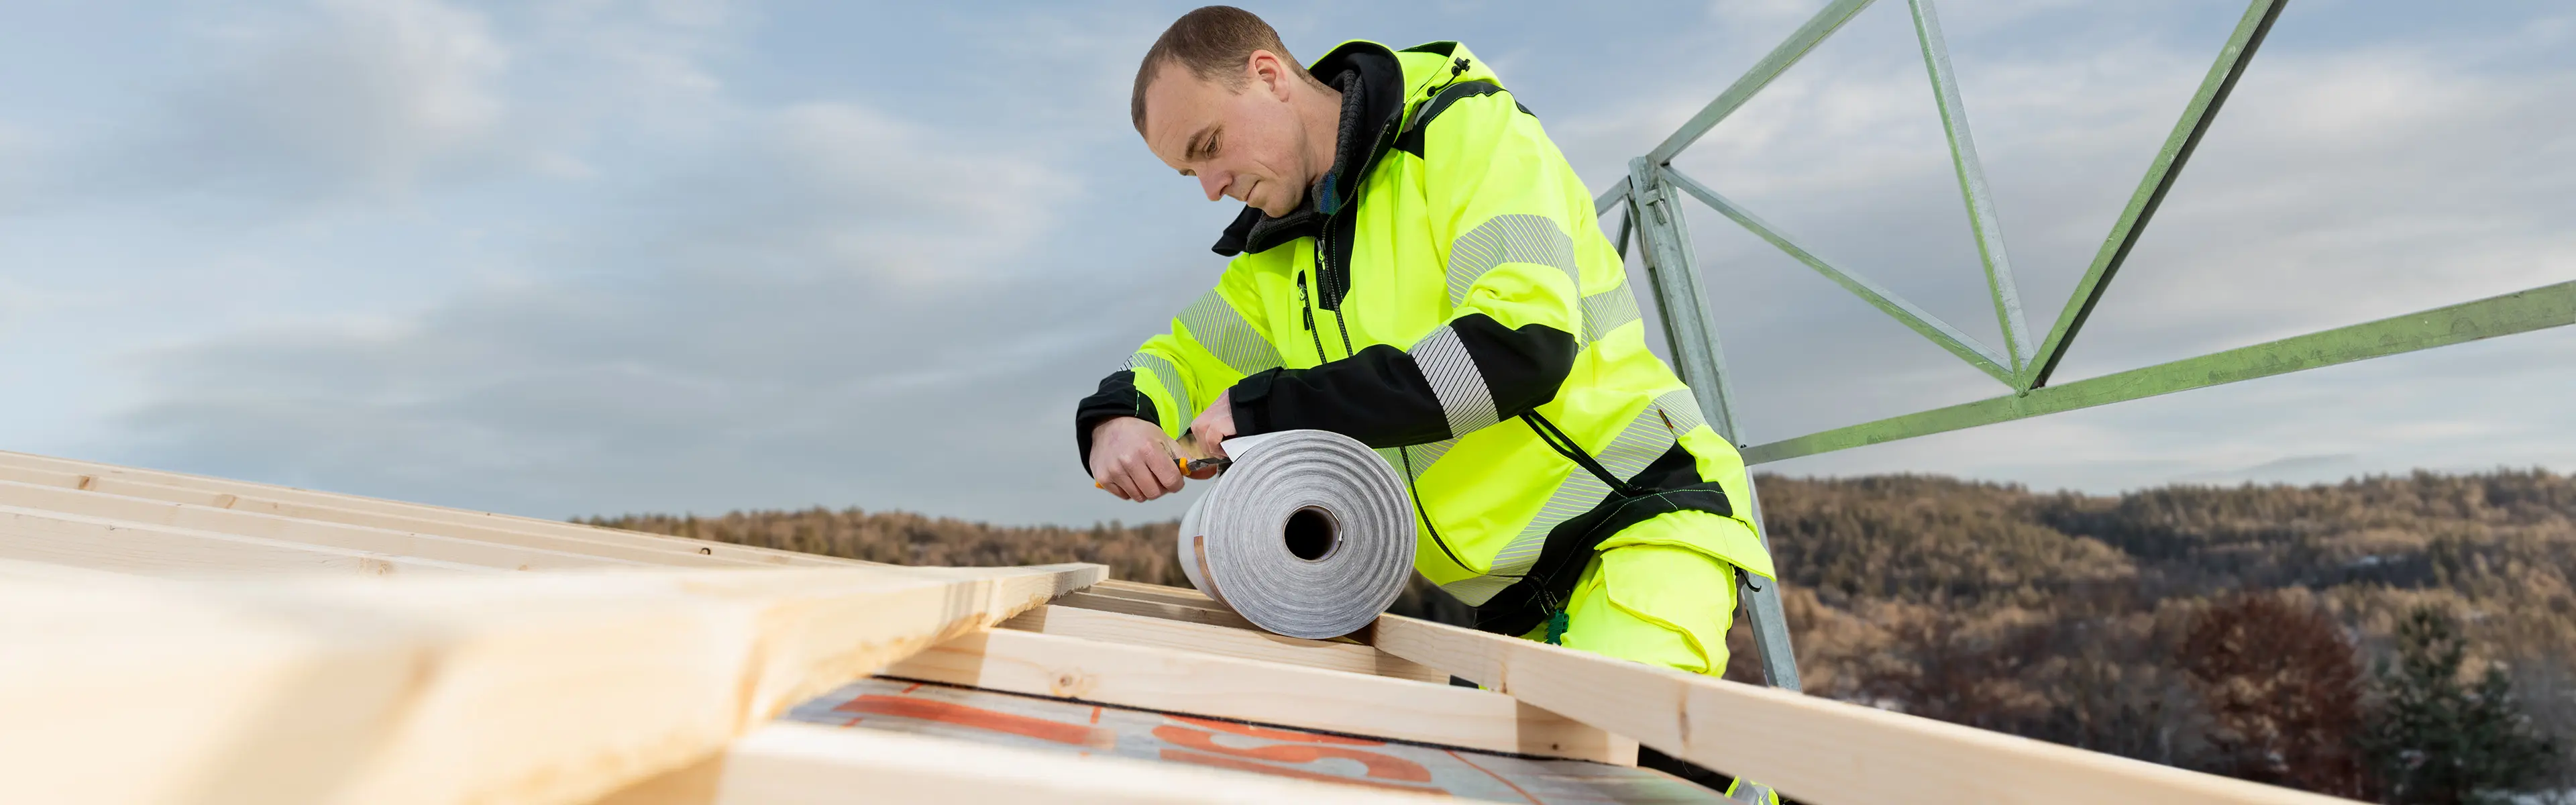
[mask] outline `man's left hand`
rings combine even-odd
[[[1221,442],[1236,435],[1236,427],[1232,414],[1230,390],[1221,394],[1201,413],[1190,424],[1189,431],[1197,449],[1203,452],[1207,458],[1226,457]]]

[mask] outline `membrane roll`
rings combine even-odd
[[[1263,629],[1287,636],[1316,639],[1345,635],[1369,624],[1402,592],[1412,572],[1416,541],[1412,506],[1403,478],[1369,447],[1349,437],[1318,430],[1294,430],[1227,440],[1223,446],[1232,464],[1186,512],[1179,531],[1179,561],[1194,586]]]

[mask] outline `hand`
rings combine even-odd
[[[1134,417],[1119,417],[1096,424],[1092,431],[1092,445],[1089,458],[1091,474],[1099,486],[1122,499],[1144,501],[1179,491],[1184,483],[1176,462],[1173,443],[1156,424]]]
[[[1236,436],[1236,427],[1232,416],[1230,390],[1221,394],[1190,424],[1188,431],[1197,449],[1205,454],[1201,457],[1213,458],[1226,456],[1222,446],[1223,440]],[[1212,469],[1208,475],[1214,474]]]

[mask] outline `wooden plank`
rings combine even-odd
[[[1622,661],[1535,642],[1395,616],[1382,616],[1368,635],[1379,648],[1505,692],[1525,701],[1640,740],[1643,744],[1717,770],[1772,785],[1785,795],[1816,803],[2105,803],[2331,803],[2345,800],[2169,767],[1820,698]]]
[[[0,579],[15,580],[39,580],[55,582],[98,582],[120,583],[137,577],[132,574],[52,563],[11,559],[0,559]]]
[[[1132,646],[1011,630],[997,630],[960,637],[909,657],[880,672],[887,676],[1340,733],[1530,755],[1633,763],[1634,746],[1597,729],[1493,692],[1142,646]]]
[[[1229,608],[1197,590],[1124,580],[1110,579],[1091,589],[1092,594],[1127,598],[1132,600],[1153,601],[1182,606],[1230,612]]]
[[[489,573],[492,568],[389,553],[324,546],[0,505],[0,558],[38,562],[118,572],[163,575],[222,573],[335,573],[374,576],[419,573]]]
[[[1289,805],[1455,802],[1449,798],[1223,770],[1204,766],[1104,756],[1085,756],[936,737],[791,723],[772,724],[734,743],[723,756],[659,777],[598,801],[598,805],[838,805],[853,802],[935,805],[998,802],[1116,805],[1213,802]]]
[[[1097,564],[988,570],[983,578],[943,578],[878,569],[643,569],[390,580],[296,579],[0,584],[0,713],[0,802],[163,803],[173,802],[580,803],[708,757],[790,706],[942,639],[985,627],[1045,599],[1029,593],[1088,583],[1106,572]]]
[[[110,481],[129,481],[199,493],[314,507],[302,513],[267,512],[351,524],[463,536],[467,534],[417,527],[417,521],[475,527],[487,530],[474,538],[506,542],[528,537],[610,547],[642,548],[676,557],[694,554],[769,566],[873,566],[856,560],[741,545],[633,532],[564,522],[409,503],[358,496],[1,451],[0,467],[88,476],[80,488],[95,489]],[[566,544],[535,545],[531,547],[582,550]],[[370,517],[399,517],[412,523],[379,521]],[[118,490],[121,495],[160,497],[129,490]],[[202,499],[177,502],[207,503]],[[243,507],[218,503],[225,508]]]
[[[1058,605],[1242,630],[1259,630],[1256,626],[1234,612],[1112,596],[1087,591],[1066,596],[1057,601]]]
[[[717,544],[675,539],[645,544],[608,542],[368,512],[310,504],[291,503],[252,496],[194,490],[121,478],[0,465],[0,480],[293,518],[321,522],[422,533],[647,563],[680,566],[776,567],[776,563],[716,553]]]
[[[1388,654],[1366,645],[1298,639],[1259,631],[1163,620],[1154,618],[1056,605],[1031,610],[1003,624],[1005,628],[1106,642],[1194,651],[1208,654],[1444,684],[1450,675]]]
[[[559,551],[457,539],[444,536],[347,525],[46,486],[0,481],[0,505],[101,518],[142,525],[163,526],[449,562],[505,570],[533,570],[632,565],[638,562]]]

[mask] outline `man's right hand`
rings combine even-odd
[[[1135,501],[1145,501],[1182,490],[1183,478],[1176,463],[1173,443],[1158,425],[1135,417],[1118,417],[1094,425],[1089,459],[1091,474],[1100,486],[1120,498]]]

